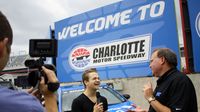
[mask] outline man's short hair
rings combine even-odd
[[[160,57],[158,58],[163,57],[164,57],[169,65],[172,67],[176,67],[177,65],[177,57],[175,53],[171,50],[168,48],[158,48],[154,50],[153,53],[157,51],[157,57]]]
[[[0,11],[0,41],[4,40],[4,38],[8,38],[8,42],[11,46],[13,38],[13,34],[12,29],[5,15]]]
[[[96,72],[97,74],[97,72],[96,68],[92,68],[85,70],[83,73],[82,77],[82,81],[85,87],[87,86],[85,85],[84,81],[88,81],[89,79],[89,78],[88,74],[94,72]]]

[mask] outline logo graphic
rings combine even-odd
[[[90,53],[86,48],[80,47],[78,48],[77,48],[73,51],[72,52],[70,55],[70,58],[72,58],[68,61],[71,61],[71,65],[77,69],[83,69],[89,64],[90,60],[89,56],[90,58]]]
[[[200,12],[199,12],[196,19],[195,25],[198,36],[200,37]]]
[[[156,95],[157,96],[159,97],[162,93],[161,92],[157,92]]]

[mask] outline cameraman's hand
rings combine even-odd
[[[45,103],[46,112],[58,112],[57,101],[57,97],[55,93],[54,95],[54,92],[48,90],[48,87],[46,83],[45,85],[45,82],[44,77],[41,77],[40,85],[39,88],[40,92],[44,95]],[[58,80],[56,76],[54,71],[51,70],[46,68],[43,66],[42,65],[42,69],[46,76],[47,76],[48,82],[54,83],[58,82]]]
[[[39,90],[38,89],[34,89],[33,87],[30,88],[25,91],[39,99],[40,101],[41,95],[41,94]]]
[[[43,96],[38,89],[35,89],[32,87],[28,89],[27,92],[32,95],[36,97],[41,103],[41,104],[45,104],[43,103],[45,102]]]
[[[43,66],[42,65],[42,70],[45,74],[47,76],[48,82],[54,83],[58,82],[58,80],[56,76],[54,71],[51,70],[46,68]],[[46,94],[51,94],[52,92],[48,90],[48,87],[46,83],[45,85],[45,82],[44,77],[41,77],[40,85],[39,88],[41,92],[41,93],[45,95]]]

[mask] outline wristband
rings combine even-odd
[[[153,97],[151,97],[147,99],[150,105],[151,102],[156,100],[155,97],[151,96]]]
[[[55,83],[50,82],[46,85],[48,86],[48,90],[52,92],[54,92],[60,87],[60,83],[58,82],[53,82]]]

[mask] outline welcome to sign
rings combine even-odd
[[[97,68],[101,79],[126,78],[130,77],[151,76],[151,71],[149,68],[149,61],[152,49],[160,47],[167,47],[173,49],[178,55],[178,38],[175,13],[174,5],[174,1],[152,0],[126,0],[117,3],[106,6],[87,12],[62,20],[55,23],[55,33],[58,40],[58,46],[57,69],[58,77],[61,82],[67,82],[80,81],[81,79],[82,73],[84,70],[92,67]]]

